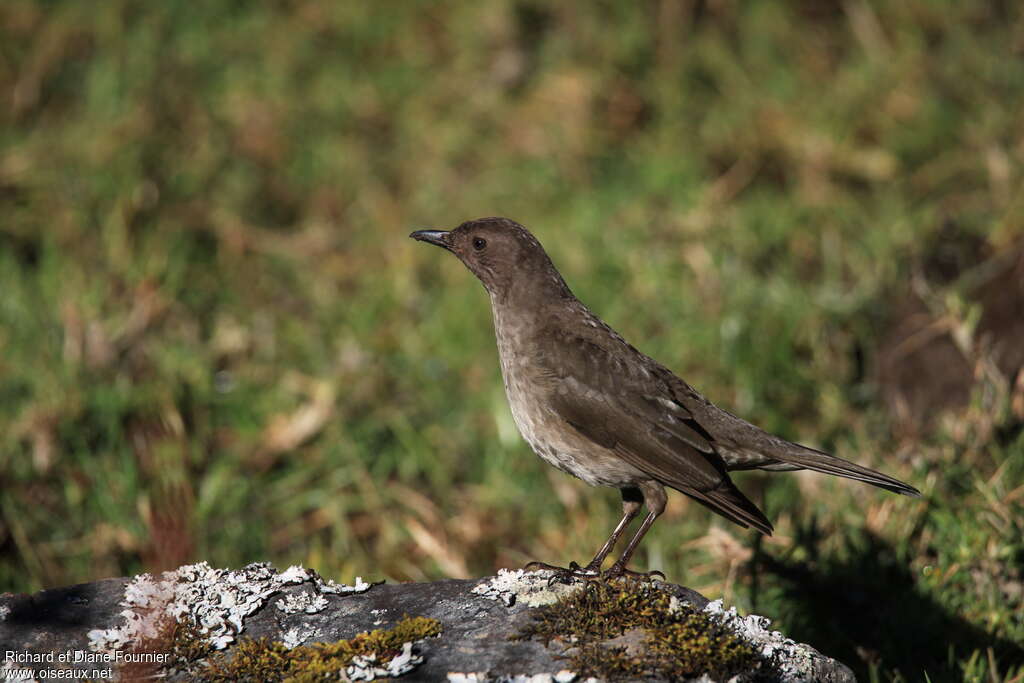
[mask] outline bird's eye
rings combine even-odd
[[[485,248],[487,243],[486,240],[480,237],[474,237],[472,244],[474,249],[479,251]]]

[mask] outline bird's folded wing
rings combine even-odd
[[[549,352],[535,355],[548,384],[547,404],[558,417],[594,443],[614,452],[625,461],[659,482],[680,491],[734,522],[770,534],[773,528],[761,511],[738,490],[726,474],[726,466],[711,437],[684,406],[675,399],[665,378],[673,375],[624,343],[620,353],[616,354],[591,341],[577,337],[562,338]]]
[[[596,444],[613,451],[621,458],[652,478],[683,493],[728,519],[745,527],[752,527],[766,534],[772,534],[772,526],[762,512],[738,490],[725,473],[724,466],[715,460],[718,454],[700,452],[689,443],[623,406],[622,395],[610,396],[588,391],[575,380],[564,378],[566,388],[581,390],[556,394],[549,404],[558,416],[582,435]]]
[[[549,380],[547,403],[559,418],[596,443],[618,453],[637,468],[673,487],[708,491],[716,489],[726,477],[724,464],[710,441],[683,406],[672,401],[662,381],[637,358],[613,354],[596,344],[580,338],[570,337],[555,345],[551,352],[536,357]]]

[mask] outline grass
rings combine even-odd
[[[19,591],[169,567],[197,558],[235,567],[254,560],[303,563],[331,576],[418,580],[481,575],[532,560],[587,560],[618,518],[617,493],[589,488],[543,465],[517,436],[502,393],[486,296],[456,261],[405,238],[411,229],[489,215],[509,215],[535,230],[577,294],[636,345],[672,368],[718,403],[771,430],[877,467],[921,487],[924,499],[910,500],[817,475],[755,474],[737,477],[777,524],[774,538],[754,538],[675,494],[635,559],[681,583],[776,618],[778,627],[844,660],[867,680],[1019,680],[1023,672],[1024,388],[991,357],[986,313],[972,286],[1024,234],[1022,16],[1014,4],[931,0],[772,3],[400,3],[102,3],[7,0],[0,10],[0,589]],[[877,372],[906,298],[913,296],[967,369],[963,400],[924,413],[900,410],[905,387]],[[928,399],[957,393],[939,382],[954,365],[903,366]],[[1022,295],[1012,279],[998,299]]]

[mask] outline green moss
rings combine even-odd
[[[212,651],[208,638],[192,623],[175,623],[170,634],[170,644],[168,648],[171,658],[166,667],[164,673],[187,673],[190,678],[195,677],[202,664]]]
[[[589,642],[580,646],[571,658],[574,670],[584,677],[592,676],[604,680],[632,680],[640,678],[651,670],[643,659],[630,654],[625,647],[605,645],[595,642]]]
[[[293,653],[281,642],[272,642],[265,638],[258,639],[244,638],[228,653],[211,657],[207,662],[206,666],[197,676],[198,680],[211,681],[253,680],[282,681],[288,676],[293,664]],[[311,649],[322,644],[307,646]],[[343,668],[343,664],[338,667]]]
[[[645,676],[674,679],[706,673],[716,678],[725,678],[766,665],[753,648],[711,616],[678,601],[669,593],[649,583],[626,581],[617,583],[590,582],[580,591],[536,612],[533,620],[516,635],[516,639],[538,639],[549,645],[554,640],[565,644],[563,655],[570,663],[570,667],[584,677],[591,676],[611,680],[632,679]],[[637,629],[643,631],[642,652],[632,654],[626,647],[605,642]]]
[[[210,655],[208,646],[199,649],[195,645],[197,639],[186,630],[182,631],[181,648],[176,637],[174,651],[176,656],[173,664],[176,669],[191,672],[193,680],[213,682],[244,681],[286,681],[294,683],[329,680],[337,680],[355,656],[376,655],[377,663],[384,665],[401,652],[403,644],[440,634],[441,626],[439,620],[422,617],[406,617],[390,629],[360,633],[351,639],[287,648],[283,643],[266,639],[243,638],[229,652]],[[208,657],[200,667],[196,664],[204,657]]]

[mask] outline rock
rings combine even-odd
[[[326,581],[313,571],[295,566],[280,574],[268,564],[254,564],[237,571],[214,569],[202,562],[160,575],[105,580],[26,595],[0,594],[0,650],[5,656],[0,675],[10,676],[14,670],[75,669],[93,678],[134,678],[145,667],[150,675],[162,666],[172,680],[191,679],[209,671],[208,662],[229,668],[239,661],[260,659],[262,648],[272,647],[278,662],[293,654],[296,660],[316,652],[317,667],[329,660],[352,681],[405,675],[412,680],[493,681],[583,681],[559,655],[574,647],[576,636],[555,637],[546,647],[542,639],[512,639],[549,606],[583,588],[584,581],[568,585],[550,580],[551,572],[505,571],[483,579],[400,584],[369,584],[357,579],[353,587]],[[657,581],[653,587],[670,596],[672,608],[701,611],[737,634],[763,661],[758,677],[782,680],[854,681],[846,666],[769,630],[766,617],[741,616],[689,589]],[[631,656],[644,649],[645,631],[635,628],[608,639],[601,647],[619,646]],[[194,661],[186,661],[185,650],[199,654]],[[372,637],[354,638],[359,633],[378,630]],[[332,643],[317,651],[314,643]]]

